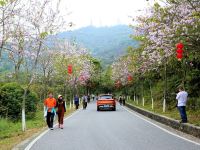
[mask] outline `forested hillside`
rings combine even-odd
[[[93,56],[101,59],[104,66],[112,63],[114,59],[115,58],[124,55],[126,52],[127,47],[130,46],[137,47],[138,43],[130,38],[130,36],[133,32],[133,28],[132,30],[129,26],[123,25],[116,25],[118,26],[106,27],[96,27],[90,26],[82,28],[77,30],[66,32],[65,32],[58,34],[59,39],[60,38],[66,38],[70,40],[74,40],[79,44],[80,44],[85,47],[88,48]]]
[[[90,26],[75,30],[66,32],[58,33],[57,36],[58,39],[67,39],[71,41],[74,41],[79,45],[88,49],[93,57],[98,58],[101,62],[104,67],[109,65],[116,59],[114,58],[118,58],[123,55],[126,54],[127,47],[131,46],[134,47],[138,47],[138,42],[130,38],[130,36],[133,32],[133,29],[126,25],[116,25],[118,26],[106,27],[96,27]],[[0,72],[8,70],[11,70],[12,66],[10,62],[5,60],[8,60],[8,55],[4,54],[2,58],[4,59],[0,65],[1,67]],[[47,45],[51,45],[51,42],[46,42],[48,43]],[[53,36],[50,36],[50,41],[52,41],[51,37]],[[53,38],[55,38],[54,35]]]

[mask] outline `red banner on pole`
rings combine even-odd
[[[73,69],[72,65],[68,65],[68,74],[72,74],[73,73]]]

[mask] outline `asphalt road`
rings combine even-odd
[[[153,125],[147,122],[133,114],[127,111],[122,107],[118,105],[117,107],[117,111],[103,111],[97,112],[95,103],[88,104],[87,110],[81,110],[74,115],[70,118],[65,121],[64,128],[63,130],[56,127],[53,131],[49,131],[44,135],[32,146],[31,150],[200,150],[200,145],[190,142],[168,133]]]

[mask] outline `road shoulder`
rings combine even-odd
[[[50,130],[46,127],[44,128],[43,128],[38,132],[34,134],[29,138],[23,141],[11,149],[14,150],[29,150],[34,144],[38,140]],[[64,120],[66,121],[67,120],[72,117],[79,112],[80,112],[80,109],[76,111],[71,113],[72,114],[67,115]],[[55,127],[59,124],[55,123],[54,126]]]
[[[124,109],[128,112],[137,117],[153,125],[166,132],[169,134],[173,135],[180,138],[193,143],[199,145],[200,145],[200,139],[189,134],[187,134],[178,130],[175,129],[171,127],[156,121],[145,116],[127,107],[124,107],[123,105],[123,109]]]

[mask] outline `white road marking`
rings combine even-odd
[[[143,120],[147,122],[160,129],[166,132],[167,133],[182,139],[184,140],[192,143],[200,146],[200,143],[198,143],[194,141],[188,139],[178,135],[172,132],[168,131],[168,130],[161,127],[148,120],[147,120],[144,118],[138,115],[124,107],[121,107],[130,113]]]
[[[28,145],[24,150],[30,150],[33,145],[41,138],[43,137],[41,136],[44,136],[48,131],[49,133],[49,129],[47,130],[46,130],[43,132],[38,136],[30,143]],[[79,110],[73,113],[69,116],[64,119],[64,120],[68,120],[69,119],[79,112],[80,112],[80,108]],[[58,123],[54,125],[54,127],[58,125]]]

